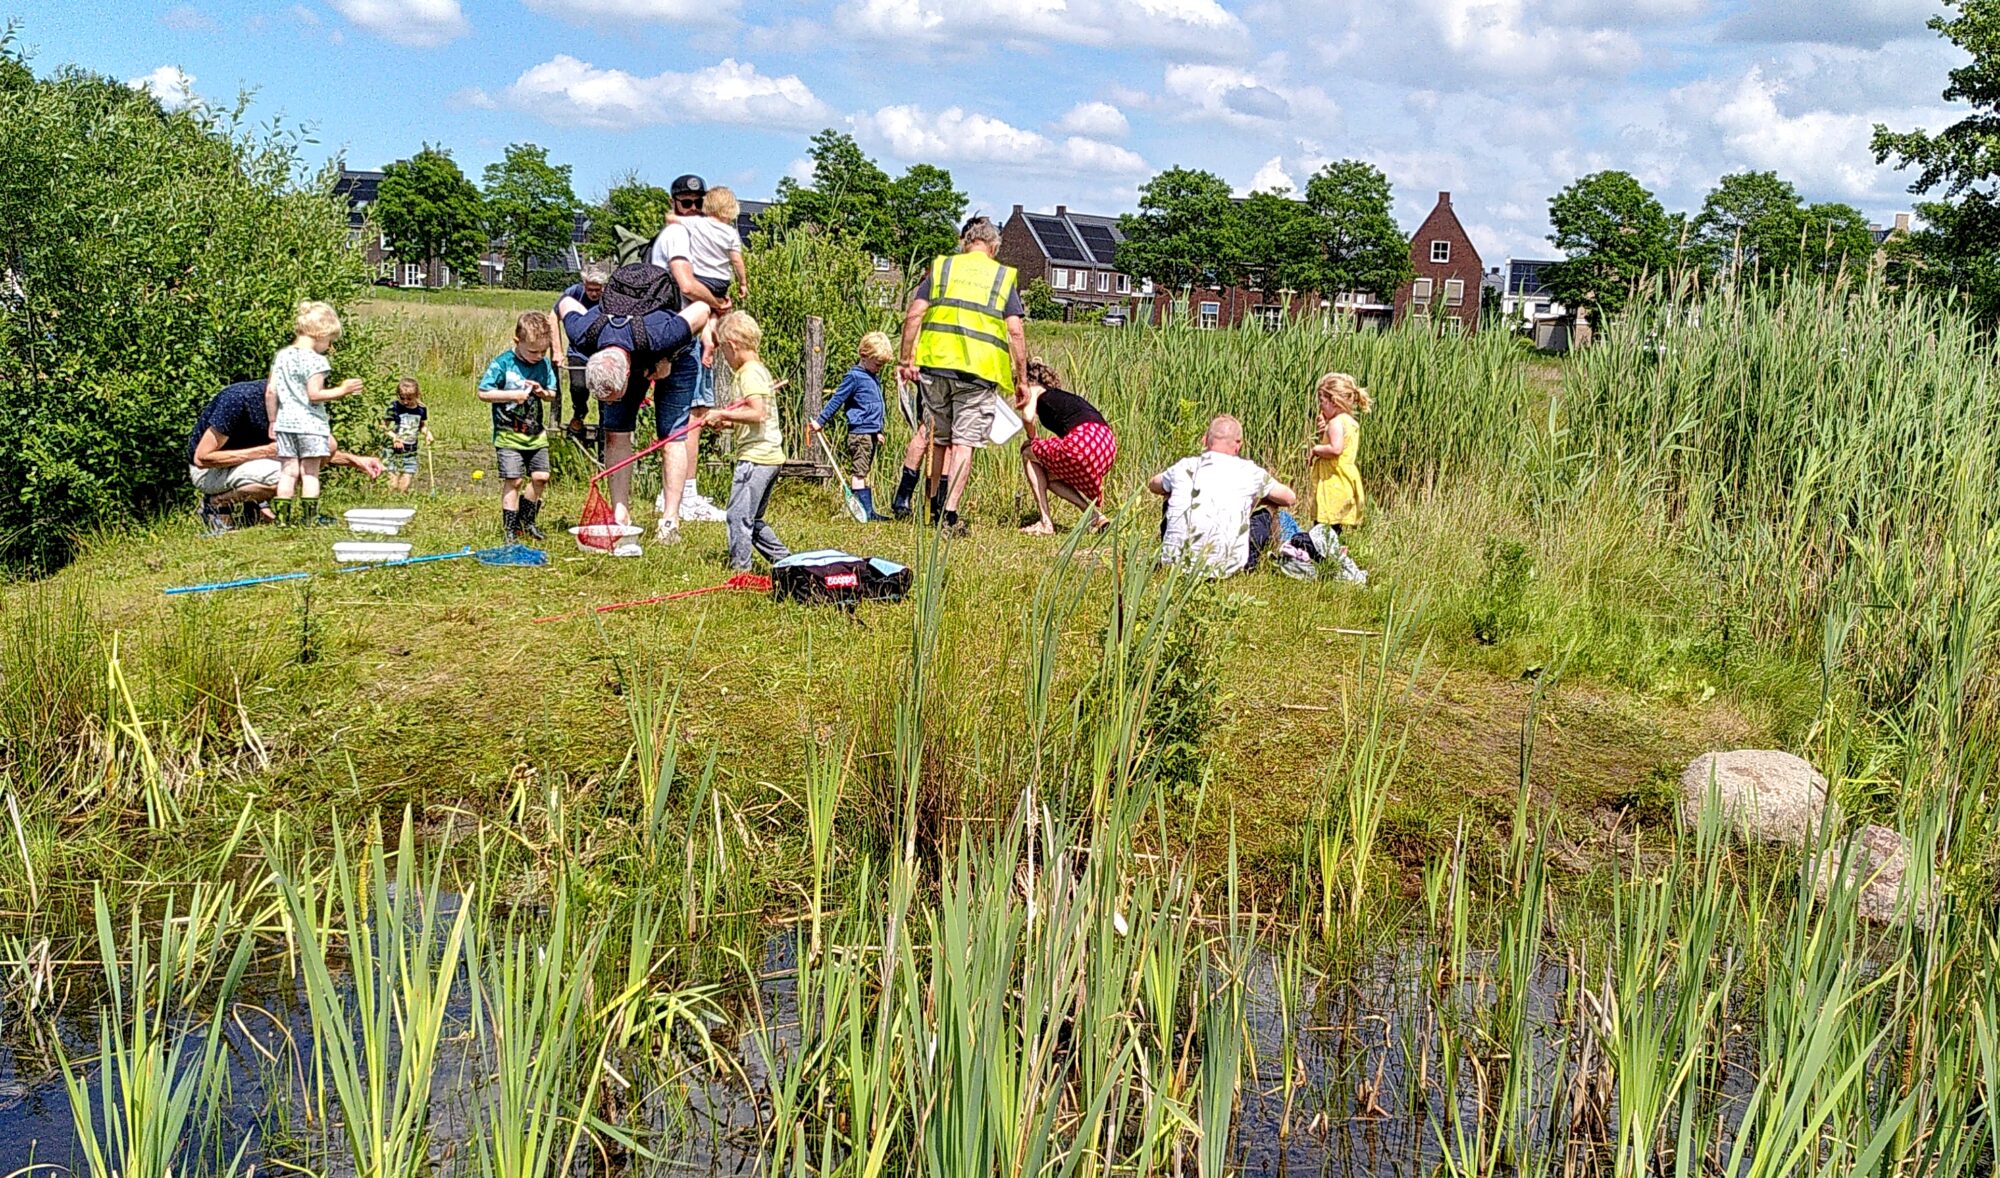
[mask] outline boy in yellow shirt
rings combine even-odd
[[[745,312],[733,311],[721,320],[715,331],[719,355],[734,372],[738,404],[709,411],[705,424],[732,424],[736,459],[726,517],[729,562],[734,570],[751,569],[754,551],[773,563],[791,555],[763,516],[785,456],[773,378],[758,356],[763,334],[760,324]]]

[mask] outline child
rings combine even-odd
[[[324,461],[334,453],[327,403],[362,390],[364,382],[353,377],[330,389],[325,386],[331,366],[326,356],[343,331],[335,309],[325,302],[300,302],[295,315],[295,337],[293,343],[275,354],[267,381],[264,403],[281,464],[274,510],[277,523],[290,524],[293,519],[292,501],[295,489],[300,499],[298,523],[312,527],[333,522],[319,514],[319,471]]]
[[[1358,465],[1361,431],[1357,416],[1372,409],[1372,397],[1350,374],[1335,372],[1323,376],[1318,383],[1318,438],[1311,450],[1313,480],[1315,488],[1315,526],[1311,536],[1323,559],[1337,559],[1348,579],[1359,579],[1363,576],[1346,553],[1340,532],[1362,523],[1365,506],[1365,493]]]
[[[502,482],[502,518],[504,535],[510,544],[524,534],[537,542],[547,539],[536,523],[549,475],[549,455],[541,401],[556,401],[556,375],[549,355],[555,335],[551,317],[541,312],[521,313],[516,324],[513,348],[496,356],[480,380],[476,395],[491,406],[496,466]]]
[[[417,380],[408,376],[398,381],[395,401],[386,408],[384,423],[390,435],[389,444],[382,457],[390,478],[391,489],[399,493],[408,493],[418,470],[419,442],[436,444],[427,424],[428,409],[421,402],[421,393]]]
[[[848,372],[815,421],[807,423],[808,443],[845,407],[847,430],[846,450],[849,463],[849,485],[872,523],[889,519],[875,510],[868,478],[886,426],[884,398],[877,374],[894,358],[893,346],[885,332],[869,332],[860,340],[857,362]]]
[[[693,274],[726,310],[733,283],[739,295],[747,292],[747,279],[738,226],[739,202],[729,187],[720,186],[706,190],[700,216],[668,215],[668,224],[686,232],[686,256]],[[679,519],[697,522],[723,521],[724,513],[699,493],[695,478],[702,430],[697,425],[684,440],[687,473],[679,508]],[[689,420],[700,423],[715,403],[713,368],[715,360],[715,327],[719,314],[702,334],[699,346],[701,361]],[[659,504],[663,515],[667,513],[665,491]]]
[[[734,449],[737,457],[726,515],[729,558],[733,569],[746,570],[752,567],[753,549],[773,563],[791,554],[762,517],[785,457],[771,374],[758,358],[763,329],[748,313],[734,311],[723,319],[715,332],[722,360],[734,371],[738,404],[709,412],[707,422],[734,425]]]

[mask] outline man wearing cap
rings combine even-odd
[[[583,370],[588,358],[571,345],[567,348],[566,365],[572,412],[567,431],[580,437],[584,430],[589,398],[586,391]],[[579,282],[565,289],[559,297],[558,303],[565,298],[573,299],[586,309],[596,307],[612,269],[607,262],[597,261],[588,264],[581,270]]]
[[[704,304],[716,319],[730,310],[730,299],[716,293],[693,273],[691,224],[703,218],[703,203],[708,187],[700,175],[684,174],[674,179],[670,187],[673,214],[655,239],[647,261],[671,273],[686,305]],[[679,541],[678,526],[686,497],[695,446],[668,446],[662,457],[661,513],[654,530],[657,541],[670,544]],[[699,340],[676,357],[666,385],[676,400],[685,398],[693,419],[702,419],[713,404],[712,387],[703,387],[701,345]],[[696,499],[687,503],[690,518],[719,522],[724,513],[696,493]]]
[[[900,378],[919,383],[933,441],[930,492],[933,519],[950,534],[964,534],[957,512],[974,449],[988,445],[997,398],[1024,386],[1027,356],[1017,272],[994,259],[1002,237],[991,219],[977,215],[963,225],[959,253],[934,259],[925,278],[910,298],[902,328]]]

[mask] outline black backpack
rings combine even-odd
[[[914,576],[909,568],[881,558],[864,558],[839,550],[820,550],[788,556],[773,564],[771,574],[773,597],[815,604],[829,603],[851,605],[862,600],[897,601],[908,593]]]
[[[658,311],[680,311],[682,304],[681,292],[670,271],[647,263],[636,262],[621,266],[607,280],[598,305],[601,313],[577,343],[577,350],[585,355],[594,353],[604,326],[613,319],[629,319],[632,330],[635,356],[650,354],[651,349],[644,322],[645,315]]]

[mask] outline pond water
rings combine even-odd
[[[1321,989],[1308,981],[1295,1010],[1285,1011],[1270,958],[1251,968],[1245,998],[1251,1045],[1233,1138],[1234,1165],[1243,1175],[1363,1175],[1411,1178],[1438,1170],[1443,1109],[1413,1099],[1413,1093],[1435,1084],[1439,1066],[1423,1001],[1425,966],[1421,945],[1377,957],[1355,978]],[[331,1178],[352,1171],[302,1096],[311,1065],[311,1025],[302,993],[277,971],[251,975],[230,1021],[227,1149],[267,1174],[298,1165]],[[759,1112],[733,1083],[643,1099],[636,1117],[651,1126],[662,1163],[591,1156],[578,1172],[634,1175],[756,1173]],[[0,1044],[0,1174],[33,1162],[67,1166],[80,1161],[62,1079],[41,1066],[35,1036],[13,1017]],[[465,1144],[482,1079],[472,1035],[459,1033],[445,1043],[432,1091],[433,1156],[444,1174],[472,1171]],[[1553,1076],[1570,1031],[1557,1020],[1568,978],[1563,966],[1550,961],[1538,972],[1528,1003],[1538,1075]],[[783,936],[767,944],[760,1000],[766,1018],[782,1032],[798,1024],[791,980],[793,942]],[[93,1012],[59,1023],[67,1051],[89,1056],[97,1018]],[[731,1047],[754,1086],[765,1081],[763,1062],[747,1035]],[[1292,1026],[1296,1081],[1287,1118],[1282,1064],[1287,1025]],[[1459,1083],[1460,1109],[1474,1119],[1481,1099],[1476,1082]],[[1748,1088],[1748,1077],[1738,1067],[1720,1095],[1727,1105]],[[463,1032],[471,1012],[461,992],[449,1010],[453,1026]],[[1543,1109],[1566,1094],[1544,1092],[1535,1101]],[[195,1175],[210,1170],[190,1155]]]

